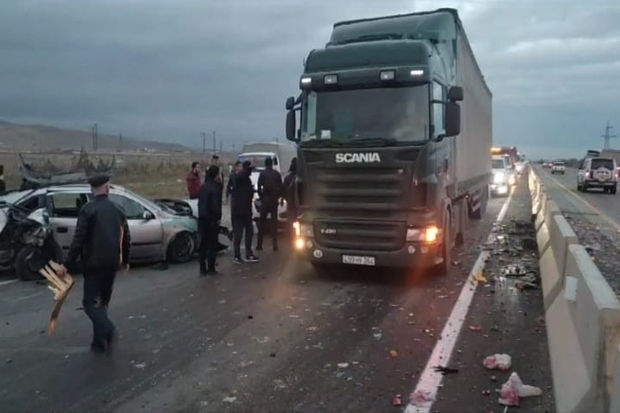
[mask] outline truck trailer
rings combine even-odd
[[[492,95],[481,73],[456,10],[440,9],[435,11],[340,22],[335,24],[329,41],[324,48],[312,50],[307,57],[300,81],[300,96],[287,98],[286,135],[297,144],[298,160],[297,195],[300,214],[296,223],[294,245],[297,255],[319,266],[326,264],[436,268],[443,274],[448,270],[452,246],[462,241],[468,218],[481,218],[486,208],[491,171],[492,119]]]

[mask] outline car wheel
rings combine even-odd
[[[46,264],[46,260],[42,258],[42,255],[39,248],[33,245],[27,245],[18,252],[15,261],[15,271],[18,278],[23,281],[30,281],[44,278],[38,271]]]
[[[193,236],[188,232],[182,232],[177,234],[171,242],[168,247],[168,257],[169,261],[176,263],[183,263],[187,262],[191,260],[195,249],[195,242]]]

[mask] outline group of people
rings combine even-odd
[[[230,202],[230,214],[232,223],[234,256],[233,262],[237,264],[259,262],[259,258],[253,252],[253,203],[255,191],[258,195],[257,207],[260,216],[258,224],[256,251],[263,250],[263,241],[267,233],[271,234],[273,250],[278,251],[278,206],[287,201],[289,218],[296,215],[294,188],[296,172],[296,158],[292,161],[287,175],[283,181],[281,174],[273,168],[273,159],[269,157],[265,160],[265,168],[260,173],[256,189],[252,183],[251,176],[253,166],[250,161],[236,161],[226,186],[226,195]],[[198,199],[199,228],[201,239],[199,258],[201,276],[216,274],[216,258],[218,250],[224,188],[223,182],[224,178],[219,165],[213,162],[206,170],[204,181],[200,186],[200,164],[194,161],[187,179],[189,198]],[[241,243],[243,237],[245,242],[245,257],[241,256]]]

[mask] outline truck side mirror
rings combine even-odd
[[[296,120],[295,111],[290,109],[287,113],[286,120],[286,138],[291,141],[295,142],[297,141],[296,132]]]
[[[463,88],[458,86],[453,86],[449,88],[448,95],[447,97],[449,101],[455,102],[458,101],[463,101],[464,97],[463,92]]]
[[[287,111],[289,111],[293,110],[295,103],[295,98],[293,97],[289,97],[286,101],[286,102],[285,106]]]
[[[445,125],[446,132],[444,136],[449,137],[458,135],[460,132],[460,126],[461,120],[460,107],[458,103],[452,101],[446,102]]]

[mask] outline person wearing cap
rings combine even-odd
[[[273,169],[273,160],[270,156],[265,159],[265,169],[259,174],[257,191],[261,201],[260,213],[259,230],[257,241],[257,252],[262,250],[264,234],[271,231],[273,243],[273,250],[278,251],[277,227],[278,217],[278,206],[279,200],[282,195],[282,178],[280,173]]]
[[[218,250],[218,244],[219,224],[221,219],[222,195],[222,189],[219,167],[213,165],[208,168],[206,175],[205,181],[201,188],[198,201],[199,217],[199,226],[201,241],[199,253],[200,273],[203,276],[216,273],[216,257]]]
[[[254,192],[254,188],[250,178],[252,168],[250,161],[242,162],[238,161],[235,165],[235,171],[230,180],[228,189],[231,195],[231,217],[233,229],[234,263],[239,264],[243,263],[241,256],[240,246],[242,237],[245,231],[245,261],[252,263],[259,262],[259,259],[253,254],[252,247],[253,228],[252,213],[252,203]]]
[[[199,194],[201,185],[200,170],[200,166],[199,162],[192,162],[190,171],[186,179],[187,187],[188,194],[190,199],[197,199]]]
[[[76,262],[80,258],[84,274],[84,288],[83,303],[84,311],[91,320],[93,325],[93,338],[90,349],[95,352],[103,352],[110,349],[116,336],[116,330],[114,325],[108,317],[107,309],[110,302],[116,272],[122,266],[128,267],[130,243],[130,235],[125,214],[108,198],[110,187],[109,176],[101,174],[92,177],[88,180],[94,197],[80,209],[74,236],[66,258],[59,272],[60,277],[65,277],[68,268],[72,268]]]

